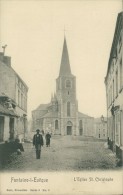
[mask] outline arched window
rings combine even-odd
[[[66,88],[71,88],[71,81],[70,80],[66,80]]]
[[[82,120],[80,120],[79,123],[79,128],[82,129]]]
[[[67,116],[70,116],[71,112],[70,111],[70,102],[67,102]]]
[[[58,129],[58,120],[55,120],[55,129]]]

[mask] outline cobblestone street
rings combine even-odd
[[[46,147],[44,143],[44,145],[41,152],[41,159],[36,159],[35,156],[35,150],[32,146],[32,143],[25,143],[23,144],[24,148],[25,151],[20,155],[18,155],[14,153],[11,157],[8,164],[4,165],[2,169],[2,171],[31,171],[29,170],[36,171],[70,171],[92,170],[101,169],[103,170],[108,169],[116,169],[116,158],[112,151],[107,148],[107,146],[106,142],[96,139],[92,138],[88,138],[67,136],[61,137],[63,136],[54,136],[51,140],[51,147]]]

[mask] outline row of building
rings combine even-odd
[[[112,151],[116,153],[118,157],[122,158],[123,156],[123,12],[122,12],[120,13],[119,13],[117,18],[115,30],[111,49],[109,59],[106,77],[105,78],[106,93],[107,103],[107,119],[108,139],[108,144]]]
[[[24,81],[21,78],[15,71],[12,67],[11,64],[11,57],[5,55],[4,51],[0,53],[0,142],[13,140],[17,135],[22,142],[24,138],[27,130],[27,98],[28,88]]]
[[[59,76],[56,81],[57,85],[56,94],[52,95],[51,100],[49,104],[41,104],[36,110],[32,111],[32,115],[33,123],[32,128],[34,131],[38,128],[45,131],[43,132],[49,131],[53,134],[66,135],[94,136],[100,139],[107,139],[107,130],[106,126],[102,126],[104,119],[101,118],[95,119],[78,111],[78,103],[76,99],[76,85],[75,76],[72,75],[70,67],[67,48],[66,40],[65,38],[63,49],[62,59]],[[11,65],[11,57],[5,56],[5,52],[0,52],[0,143],[13,140],[17,137],[22,141],[27,137],[28,126],[27,117],[27,101],[28,87],[18,74],[14,70]]]
[[[38,108],[32,111],[32,128],[34,131],[38,128],[45,132],[50,131],[52,134],[63,135],[92,136],[101,139],[107,139],[109,147],[121,158],[123,151],[123,67],[122,62],[123,52],[122,48],[123,22],[123,13],[119,13],[118,16],[113,40],[108,65],[107,73],[105,79],[106,92],[107,104],[107,117],[101,117],[95,120],[95,118],[79,112],[78,106],[78,102],[76,96],[76,77],[72,74],[70,64],[66,40],[65,36],[64,38],[63,49],[62,53],[60,69],[58,77],[56,80],[56,90],[55,94],[51,96],[51,101],[47,104],[42,104],[38,106]],[[11,57],[5,56],[4,51],[0,53],[0,142],[7,140],[11,140],[18,136],[20,140],[23,140],[27,131],[27,99],[28,87],[18,74],[14,70],[11,66]]]
[[[44,131],[49,131],[54,134],[67,135],[77,135],[92,136],[103,139],[107,139],[109,147],[121,160],[123,156],[123,12],[118,14],[115,31],[108,63],[107,73],[105,79],[106,92],[107,106],[107,116],[106,118],[102,116],[101,118],[95,119],[82,113],[78,112],[78,103],[76,97],[76,78],[73,74],[72,76],[69,60],[68,52],[67,48],[66,39],[64,39],[64,42],[62,56],[59,75],[56,81],[56,94],[51,98],[51,102],[48,104],[42,104],[36,109],[32,113],[33,125],[33,129],[40,128],[46,130]]]
[[[81,114],[80,118],[79,116],[78,119],[79,131],[78,135],[81,136],[87,136],[94,137],[98,139],[108,140],[107,139],[107,117],[102,116],[98,118],[89,117],[89,116],[82,113]],[[48,115],[47,119],[42,118],[41,116],[42,110],[41,110],[42,108],[45,109],[44,112],[48,112],[47,111],[45,106],[41,104],[37,109],[32,111],[32,124],[30,125],[33,132],[37,129],[43,130],[45,132],[43,133],[50,132],[51,134],[58,135],[71,135],[68,130],[66,133],[67,134],[61,134],[59,130],[58,132],[59,126],[59,120]]]

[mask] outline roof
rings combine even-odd
[[[115,54],[114,54],[116,50],[116,45],[118,41],[121,29],[123,28],[123,12],[120,12],[117,17],[117,19],[115,29],[114,35],[111,48],[110,55],[108,63],[107,74],[106,73],[105,82],[107,79],[108,74],[111,64],[112,57],[113,59],[115,56]]]
[[[2,105],[0,103],[0,114],[8,115],[18,117],[18,115],[12,110],[10,110],[6,108]]]
[[[101,117],[97,118],[94,119],[95,123],[99,123],[102,122]],[[104,118],[104,122],[107,122],[107,118],[105,116]]]
[[[67,46],[66,39],[64,36],[64,41],[62,55],[60,69],[59,76],[70,75],[71,75],[71,71],[69,59],[68,51]]]
[[[87,115],[80,112],[78,112],[78,117],[85,117],[88,118],[86,117],[94,118],[92,117]]]
[[[50,112],[46,113],[43,117],[44,118],[57,118],[58,116],[58,112]]]
[[[50,103],[46,104],[41,104],[34,110],[48,110],[48,105],[49,107]]]
[[[9,57],[10,58],[9,56],[4,56],[4,54],[5,53],[1,52],[0,53],[1,54],[3,55],[3,59],[1,60],[0,58],[0,62],[1,66],[2,64],[6,65],[7,68],[11,69],[15,76],[19,78],[25,87],[28,92],[28,88],[29,89],[27,85],[24,81],[19,75],[13,68],[10,64],[10,66],[6,64],[3,60],[5,57]]]

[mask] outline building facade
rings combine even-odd
[[[94,121],[94,137],[100,139],[105,139],[106,141],[107,137],[107,118],[102,116],[99,118],[95,118]]]
[[[52,133],[54,134],[65,135],[79,135],[88,134],[92,137],[93,127],[93,117],[90,117],[79,112],[78,111],[78,102],[76,96],[76,77],[71,73],[71,69],[69,59],[68,51],[67,47],[66,38],[64,38],[64,41],[62,55],[60,69],[58,78],[56,80],[56,92],[55,94],[51,96],[51,100],[49,104],[41,104],[36,110],[32,111],[33,128],[34,132],[36,128],[43,129],[41,130],[53,132]]]
[[[107,114],[108,142],[110,148],[121,158],[122,158],[123,148],[123,43],[122,45],[123,39],[123,12],[119,13],[118,15],[115,30],[113,41],[108,64],[107,74],[105,78],[106,93],[107,103]]]
[[[80,112],[78,112],[78,122],[79,126],[78,124],[79,130],[79,135],[88,136],[92,137],[94,134],[93,135],[94,125],[94,118],[84,114]]]
[[[1,136],[1,140],[6,141],[4,140],[12,139],[17,135],[19,136],[20,140],[23,140],[26,132],[27,130],[27,96],[28,88],[26,84],[14,70],[11,66],[11,57],[6,56],[5,57],[4,52],[0,52],[0,105],[1,103],[0,119],[2,122],[2,124],[0,128]],[[7,112],[8,110],[8,114],[7,116]]]
[[[16,126],[16,122],[18,117],[15,111],[14,110],[14,104],[12,103],[10,108],[10,100],[7,96],[1,95],[0,96],[0,142],[2,142],[14,139],[14,126]]]

